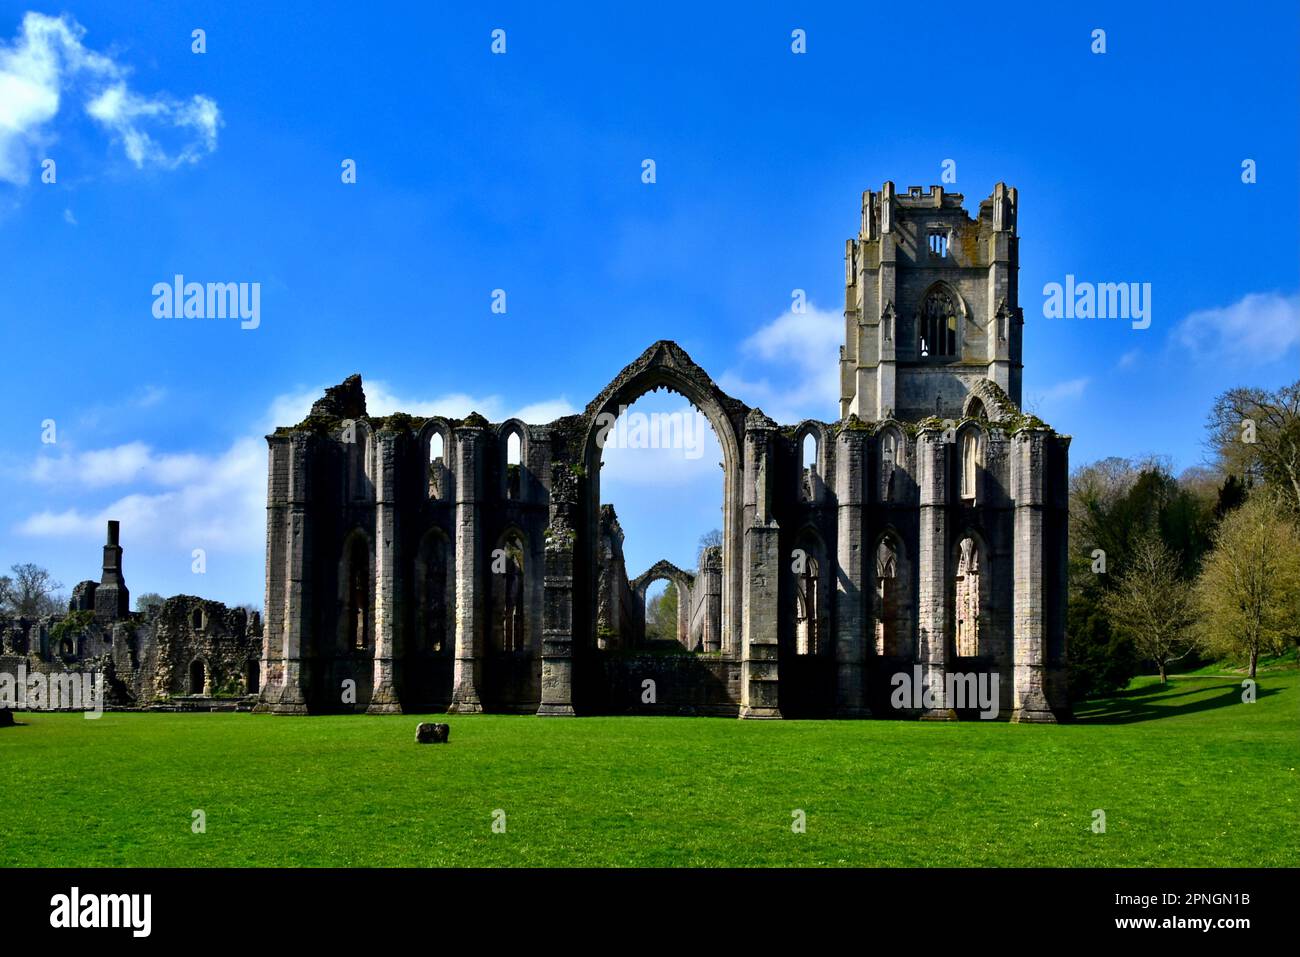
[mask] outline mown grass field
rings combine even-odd
[[[1120,696],[1088,703],[1073,726],[1035,726],[988,722],[753,722],[698,718],[589,718],[576,720],[452,715],[450,746],[414,745],[415,716],[290,718],[241,714],[107,714],[97,721],[70,714],[20,713],[22,726],[0,730],[0,866],[435,866],[439,865],[1032,866],[1297,866],[1300,859],[1300,674],[1292,670],[1261,675],[1259,703],[1242,705],[1236,678],[1178,677],[1165,688],[1146,678]],[[206,834],[191,833],[194,809],[206,812]],[[807,812],[807,833],[792,832],[793,810]],[[1094,808],[1106,811],[1106,833],[1092,831]],[[491,830],[495,809],[505,811],[506,833]]]

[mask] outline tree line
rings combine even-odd
[[[1207,421],[1209,465],[1188,469],[1175,478],[1168,462],[1156,456],[1140,460],[1111,458],[1083,466],[1071,474],[1069,494],[1070,544],[1068,638],[1072,696],[1079,698],[1120,690],[1147,664],[1165,680],[1172,665],[1187,658],[1239,661],[1254,678],[1261,656],[1281,654],[1300,637],[1300,385],[1299,381],[1275,391],[1244,388],[1228,390],[1215,400]]]

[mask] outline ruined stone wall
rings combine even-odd
[[[357,396],[326,396],[306,422],[269,437],[267,685],[260,706],[273,711],[454,709],[553,713],[621,711],[647,676],[667,689],[656,705],[759,717],[815,715],[887,716],[889,677],[915,665],[940,685],[947,671],[997,673],[1004,711],[1032,721],[1063,713],[1064,617],[1063,585],[1067,440],[1022,411],[991,378],[964,383],[950,396],[931,388],[948,419],[812,422],[783,427],[751,409],[733,434],[740,404],[722,395],[675,345],[657,342],[581,414],[542,426],[468,419],[368,418]],[[641,615],[639,583],[659,567],[628,583],[614,509],[598,509],[591,436],[596,415],[664,380],[709,408],[723,433],[727,496],[722,549],[706,554],[692,580],[684,612],[690,644],[708,655],[627,655]],[[894,572],[877,570],[881,542],[890,543]],[[924,717],[954,718],[954,703],[941,700]],[[513,548],[513,573],[502,576],[494,559]],[[520,438],[520,464],[507,462],[509,436]],[[959,587],[964,641],[975,652],[958,655]],[[815,440],[816,461],[805,467],[802,447]],[[431,435],[441,436],[442,454],[431,461]],[[342,702],[337,691],[352,682],[355,700]],[[359,394],[360,381],[337,389]]]

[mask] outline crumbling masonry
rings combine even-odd
[[[1020,410],[1022,315],[1018,302],[1017,194],[1000,183],[971,219],[957,194],[885,186],[863,196],[859,235],[848,242],[840,420],[783,426],[727,394],[672,341],[655,342],[579,413],[546,424],[368,414],[359,376],[327,390],[303,422],[269,436],[264,682],[258,709],[275,712],[513,711],[552,715],[610,712],[730,714],[748,718],[816,716],[954,718],[961,702],[945,699],[945,674],[997,674],[1002,715],[1026,722],[1068,717],[1065,672],[1067,438]],[[659,387],[681,394],[707,417],[722,447],[724,480],[722,540],[692,573],[664,563],[629,581],[616,514],[600,498],[601,441],[610,416]],[[660,577],[679,588],[680,654],[643,654],[645,588]],[[922,672],[936,697],[903,711],[890,705],[895,675]]]

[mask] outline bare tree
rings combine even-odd
[[[1155,535],[1146,535],[1138,540],[1114,588],[1103,598],[1102,603],[1114,629],[1131,634],[1138,653],[1158,666],[1162,683],[1167,683],[1167,665],[1189,653],[1195,645],[1191,629],[1194,619],[1194,601],[1191,583],[1180,577],[1180,559]]]
[[[54,581],[49,571],[32,563],[19,563],[11,566],[12,578],[4,577],[0,591],[3,595],[5,613],[19,617],[37,617],[55,613],[63,610],[57,596],[58,591],[63,587],[61,583]]]
[[[1270,485],[1283,495],[1286,507],[1300,515],[1300,380],[1273,392],[1257,388],[1237,388],[1226,391],[1216,399],[1208,419],[1208,446],[1218,459],[1219,466],[1224,473],[1241,475],[1254,483]]]
[[[698,547],[698,555],[702,556],[703,552],[710,547],[720,547],[722,543],[722,535],[720,529],[715,528],[704,534],[700,537]]]

